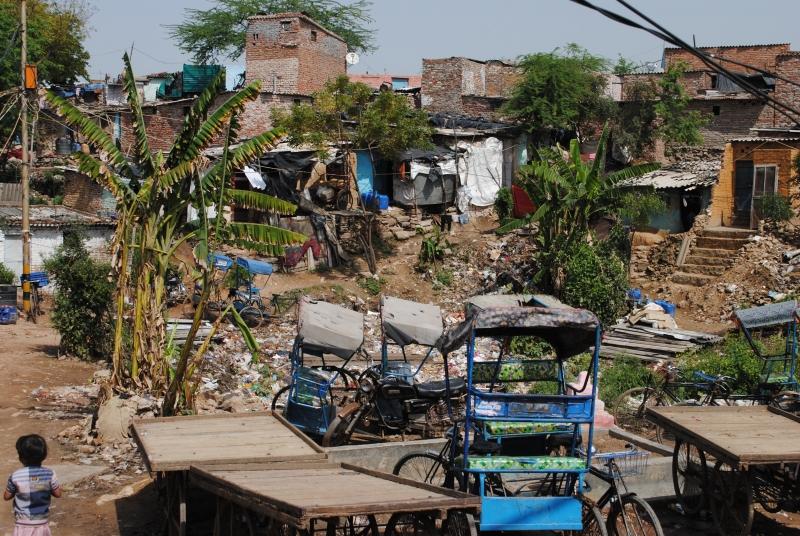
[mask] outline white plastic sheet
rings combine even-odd
[[[266,189],[266,183],[259,172],[253,169],[246,165],[243,169],[244,174],[252,186],[252,187],[257,189],[262,190]]]
[[[465,157],[458,160],[458,170],[461,183],[469,194],[471,204],[481,207],[492,205],[502,184],[503,176],[503,142],[493,136],[482,141],[473,143],[460,142],[458,147],[466,150]]]

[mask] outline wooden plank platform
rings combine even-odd
[[[769,406],[695,407],[687,406],[647,408],[647,417],[656,424],[675,433],[679,437],[694,444],[715,457],[732,464],[748,465],[778,463],[800,463],[800,418]]]
[[[132,427],[147,467],[152,472],[188,471],[191,465],[206,465],[255,462],[310,460],[320,460],[326,457],[323,450],[279,415],[268,412],[171,417],[135,420]]]
[[[477,509],[480,505],[480,497],[430,485],[351,465],[320,462],[305,463],[283,462],[258,466],[251,464],[235,466],[192,466],[189,474],[191,482],[197,486],[248,509],[264,514],[296,527],[305,527],[311,519],[343,516],[458,509]]]

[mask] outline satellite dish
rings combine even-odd
[[[350,52],[346,54],[346,61],[348,65],[355,65],[359,63],[360,59],[358,54],[354,52]]]

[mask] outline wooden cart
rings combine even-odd
[[[687,513],[696,513],[708,502],[716,526],[721,536],[743,536],[749,534],[753,519],[753,504],[756,499],[766,511],[796,510],[800,495],[800,482],[797,477],[800,466],[800,417],[770,406],[699,407],[675,406],[648,408],[647,415],[651,421],[674,434],[676,438],[673,460],[672,471],[676,494]]]
[[[211,493],[218,498],[213,536],[240,534],[256,535],[293,534],[296,530],[308,535],[379,536],[378,522],[386,522],[384,534],[390,536],[411,530],[431,535],[439,526],[451,534],[461,534],[464,528],[474,527],[473,514],[481,503],[478,497],[351,465],[325,462],[280,462],[260,465],[249,464],[228,466],[192,467],[189,478],[192,484]]]

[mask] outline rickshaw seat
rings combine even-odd
[[[549,423],[522,421],[485,421],[486,430],[493,436],[515,435],[538,434],[565,432],[570,432],[573,427],[571,424],[559,423]]]
[[[418,396],[421,398],[434,399],[440,399],[445,397],[446,393],[446,386],[444,380],[419,383],[415,384]],[[466,393],[466,381],[462,378],[450,378],[450,397],[462,395]]]

